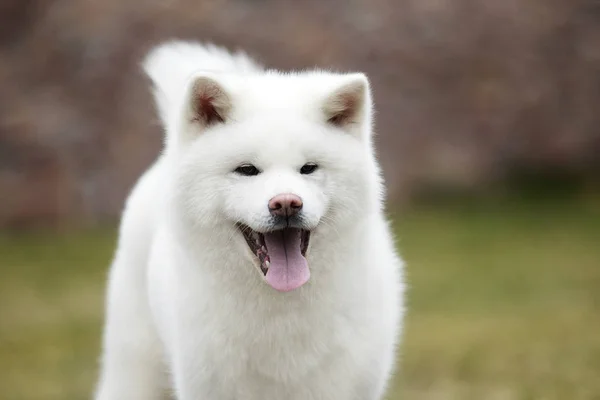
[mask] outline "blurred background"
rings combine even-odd
[[[93,388],[99,352],[105,277],[115,244],[115,228],[127,191],[160,150],[161,134],[147,82],[138,63],[151,46],[170,38],[198,39],[245,50],[269,67],[291,69],[314,67],[365,71],[372,81],[377,111],[378,150],[389,188],[389,211],[397,230],[398,244],[407,262],[409,310],[400,358],[401,365],[388,399],[565,399],[600,399],[600,28],[600,2],[592,0],[304,0],[145,0],[3,0],[0,4],[0,373],[0,400],[88,399]]]

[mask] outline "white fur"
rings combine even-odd
[[[371,141],[371,100],[368,82],[363,74],[336,74],[320,71],[293,73],[265,71],[243,54],[232,55],[220,48],[191,43],[171,42],[152,50],[144,65],[155,86],[158,108],[166,130],[166,148],[155,164],[144,174],[129,197],[122,219],[119,242],[109,277],[102,368],[96,395],[96,400],[154,400],[170,392],[179,400],[381,400],[393,369],[403,310],[402,263],[395,251],[392,236],[383,212],[383,188]],[[234,223],[242,222],[256,230],[267,229],[269,199],[279,193],[295,193],[304,200],[304,217],[313,230],[307,256],[312,278],[305,286],[283,294],[266,284],[247,245]],[[232,105],[223,123],[204,126],[188,118],[192,83],[207,77],[221,86]],[[348,86],[360,98],[358,114],[347,126],[336,127],[326,121],[324,110],[340,108],[334,94]],[[234,174],[235,167],[249,161],[261,169],[262,174],[250,177]],[[319,169],[311,175],[302,175],[297,171],[306,162],[318,163]]]

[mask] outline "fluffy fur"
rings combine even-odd
[[[403,310],[401,266],[383,210],[383,186],[373,149],[371,124],[372,104],[368,80],[363,74],[338,74],[321,71],[287,73],[265,70],[242,53],[232,54],[221,48],[194,43],[170,42],[155,48],[145,59],[144,69],[153,81],[158,111],[165,128],[165,149],[157,161],[140,179],[130,195],[123,214],[118,245],[109,275],[101,372],[96,393],[96,400],[154,400],[169,394],[180,400],[381,400],[393,369]],[[292,193],[303,198],[302,226],[312,232],[306,257],[311,275],[308,282],[294,291],[280,292],[267,284],[237,224],[241,223],[260,233],[271,229],[267,202],[279,193]],[[255,165],[261,173],[255,176],[242,176],[234,170],[245,162]],[[298,171],[307,161],[319,165],[314,173],[302,174]]]

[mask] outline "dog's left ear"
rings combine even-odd
[[[326,99],[322,107],[327,123],[341,129],[358,136],[362,136],[370,131],[372,101],[371,98],[369,81],[365,75],[360,73],[345,75],[339,85]]]

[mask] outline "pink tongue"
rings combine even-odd
[[[290,291],[299,288],[309,280],[310,274],[306,258],[301,254],[301,231],[298,229],[289,228],[278,231],[264,234],[264,238],[270,261],[270,265],[266,276],[266,280],[274,289],[284,292]]]

